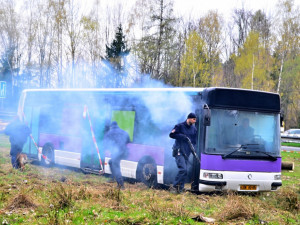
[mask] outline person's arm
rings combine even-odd
[[[180,140],[186,140],[187,136],[186,138],[186,135],[182,134],[180,131],[180,128],[177,124],[173,129],[169,135],[170,138]]]
[[[127,135],[127,138],[126,145],[130,143],[131,141],[129,135]]]
[[[195,127],[195,132],[193,136],[193,139],[191,140],[193,145],[195,146],[197,142],[197,136],[198,132],[196,128]]]

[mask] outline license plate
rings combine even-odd
[[[240,185],[240,190],[257,190],[257,186],[255,185]]]

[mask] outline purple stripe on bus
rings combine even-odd
[[[164,148],[156,146],[149,146],[138,144],[129,143],[127,146],[129,151],[129,154],[126,160],[137,162],[139,162],[144,156],[148,156],[154,159],[156,164],[159,165],[164,165]],[[110,155],[108,151],[105,151],[105,155],[106,157],[110,157]]]
[[[39,146],[42,147],[47,143],[52,143],[55,149],[63,150],[73,152],[80,153],[82,148],[82,143],[81,138],[77,137],[71,137],[58,135],[52,134],[40,133],[39,140]]]
[[[145,156],[149,156],[154,159],[157,165],[164,165],[164,148],[156,146],[149,146],[131,143],[127,145],[129,150],[129,154],[127,159],[131,161],[135,161],[138,162],[141,158]]]
[[[281,170],[281,158],[277,158],[277,160],[275,161],[259,160],[242,160],[232,159],[226,158],[228,159],[222,159],[222,156],[218,155],[211,155],[201,154],[201,169],[209,170],[224,171],[237,171],[258,172],[280,172]]]

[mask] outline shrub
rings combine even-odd
[[[282,209],[290,211],[300,211],[300,189],[298,186],[298,190],[297,190],[293,188],[285,189],[281,189],[280,194],[277,196],[276,201],[277,205]]]
[[[247,220],[255,217],[256,214],[254,209],[252,205],[249,201],[247,201],[245,196],[240,196],[233,194],[229,194],[227,198],[227,201],[216,216],[217,217],[219,221],[225,221],[237,219],[242,219],[242,218]]]

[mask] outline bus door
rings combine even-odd
[[[60,122],[61,123],[57,122],[58,128],[57,132],[52,132],[57,134],[56,139],[54,136],[55,144],[55,163],[70,166],[79,168],[80,167],[82,144],[83,143],[81,134],[82,132],[82,109],[81,105],[72,103],[65,103],[62,108],[60,118],[61,118]]]
[[[23,153],[27,154],[30,157],[36,157],[38,153],[38,151],[34,144],[33,139],[37,144],[38,142],[38,133],[39,121],[40,107],[36,107],[28,106],[29,107],[25,107],[24,106],[22,118],[23,116],[23,121],[28,125],[31,130],[31,135],[32,133],[33,140],[29,137],[23,148]]]
[[[87,114],[83,120],[82,127],[82,135],[83,143],[82,141],[81,163],[81,167],[85,170],[90,172],[97,171],[101,170],[101,167],[99,157],[100,155],[102,164],[102,169],[104,169],[104,154],[102,148],[102,143],[105,132],[109,129],[109,122],[107,114],[107,109],[103,108],[100,109],[95,106],[93,107],[87,107],[85,113]],[[97,154],[99,149],[99,155]]]

